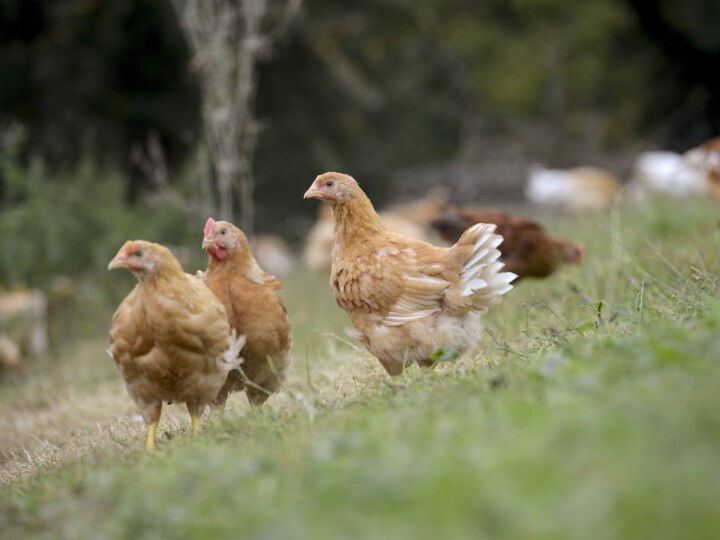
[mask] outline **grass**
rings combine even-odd
[[[522,283],[488,316],[488,328],[478,352],[441,365],[431,372],[413,368],[397,379],[386,378],[375,359],[341,337],[347,318],[333,306],[324,278],[304,273],[289,280],[284,292],[295,327],[295,367],[287,387],[261,411],[252,411],[238,395],[224,415],[211,417],[201,438],[191,441],[183,409],[166,408],[159,454],[147,457],[142,450],[142,428],[99,339],[82,342],[27,377],[6,378],[0,387],[2,445],[0,527],[8,537],[131,538],[570,538],[718,538],[720,497],[720,293],[717,208],[698,200],[617,211],[607,216],[547,217],[553,231],[584,241],[590,257],[583,267],[566,269],[550,280]]]

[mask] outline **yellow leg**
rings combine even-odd
[[[148,452],[153,453],[156,448],[156,433],[158,425],[158,421],[152,423],[147,426],[147,431],[146,448]]]
[[[200,416],[195,416],[191,415],[192,427],[192,435],[193,437],[197,436],[201,428],[202,422],[202,417]]]

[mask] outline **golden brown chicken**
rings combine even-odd
[[[482,318],[492,304],[499,303],[503,295],[511,289],[515,274],[500,271],[503,266],[497,247],[503,239],[494,233],[495,225],[480,224],[469,229],[455,245],[449,248],[442,248],[395,234],[386,230],[368,198],[352,177],[338,173],[326,173],[316,178],[304,197],[321,199],[332,207],[335,233],[332,262],[331,287],[338,305],[347,312],[355,328],[350,335],[362,341],[379,360],[390,375],[399,375],[407,364],[416,363],[425,366],[432,366],[440,350],[468,351],[476,347],[482,334]]]
[[[540,225],[526,218],[491,210],[467,208],[450,208],[443,217],[433,222],[433,226],[440,234],[444,240],[451,244],[456,243],[466,230],[477,223],[491,223],[497,226],[496,232],[505,239],[499,248],[506,270],[518,274],[518,280],[527,277],[546,277],[555,272],[561,264],[580,264],[584,258],[584,250],[581,245],[549,236]]]
[[[232,224],[223,221],[215,222],[212,218],[207,221],[204,231],[203,247],[209,256],[209,265],[203,277],[206,284],[222,302],[227,311],[231,328],[248,339],[243,352],[244,362],[240,369],[231,372],[216,401],[217,405],[224,406],[229,393],[245,389],[250,403],[260,406],[280,388],[292,363],[290,350],[292,342],[291,328],[286,309],[276,291],[281,285],[280,281],[263,271],[254,258],[245,234]]]
[[[245,338],[233,338],[224,306],[201,281],[184,273],[180,264],[166,247],[145,241],[130,241],[123,246],[109,265],[109,269],[126,268],[138,278],[138,284],[120,305],[113,318],[110,336],[110,352],[122,375],[129,394],[138,407],[147,427],[147,450],[155,450],[155,436],[161,413],[162,401],[185,403],[191,416],[193,435],[198,432],[205,407],[214,401],[232,369],[236,369],[241,361],[239,354]]]

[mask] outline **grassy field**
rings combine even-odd
[[[391,381],[374,358],[342,337],[347,318],[334,307],[323,276],[299,275],[288,281],[284,292],[295,328],[295,366],[287,387],[259,412],[248,409],[244,396],[235,396],[226,414],[210,416],[200,439],[189,439],[189,421],[183,408],[165,407],[158,455],[143,453],[143,428],[104,348],[104,337],[79,343],[25,377],[4,377],[0,387],[0,530],[5,538],[454,538],[653,538],[720,538],[720,254],[717,207],[697,200],[616,211],[608,215],[548,219],[552,231],[584,241],[589,258],[583,267],[566,268],[551,280],[521,283],[490,316],[480,350],[429,372],[414,367]]]

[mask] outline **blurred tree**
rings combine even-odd
[[[301,5],[301,0],[286,0],[280,19],[268,28],[274,5],[266,0],[174,0],[182,25],[195,53],[194,64],[201,80],[203,93],[203,112],[206,140],[214,161],[219,201],[218,210],[221,219],[234,221],[234,201],[237,195],[242,213],[242,229],[252,237],[254,219],[253,205],[254,189],[253,163],[258,128],[255,116],[255,97],[257,89],[256,69],[259,61],[267,58],[274,41],[285,34]]]
[[[264,229],[298,229],[280,218],[312,211],[300,196],[314,175],[330,168],[352,171],[381,202],[396,171],[427,163],[451,161],[475,163],[475,180],[490,158],[506,162],[518,157],[566,166],[622,150],[631,154],[640,140],[681,150],[718,131],[720,110],[717,62],[720,45],[720,3],[703,0],[585,0],[357,0],[353,2],[311,0],[285,40],[257,70],[257,149],[254,162],[258,219]],[[39,153],[54,165],[72,163],[85,153],[102,162],[127,164],[130,147],[146,143],[154,129],[167,157],[169,183],[180,160],[198,140],[200,103],[187,63],[190,57],[168,0],[128,0],[118,3],[101,0],[0,0],[0,129],[14,121],[26,129],[25,152]],[[131,194],[147,181],[138,174],[129,176]]]
[[[144,142],[149,132],[158,131],[170,165],[177,165],[195,144],[199,103],[195,82],[187,71],[188,51],[170,5],[164,0],[126,0],[119,2],[104,0],[0,0],[0,128],[13,121],[27,127],[26,151],[43,157],[53,167],[74,164],[85,154],[100,163],[124,167],[129,173],[128,193],[134,197],[145,178],[131,167],[127,159],[133,143]]]

